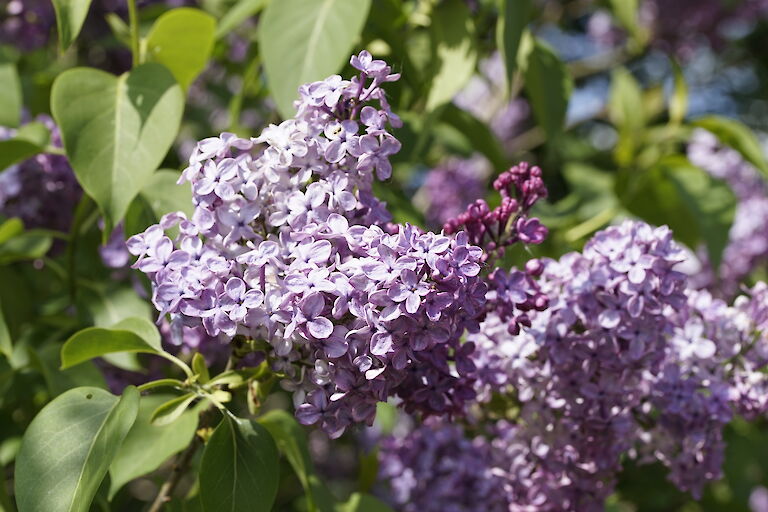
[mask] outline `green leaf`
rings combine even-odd
[[[138,317],[150,320],[152,313],[151,306],[144,300],[140,298],[131,286],[108,286],[103,283],[97,283],[83,280],[78,283],[81,287],[78,297],[78,311],[85,313],[85,322],[90,323],[98,327],[110,327],[127,318]]]
[[[305,83],[324,79],[328,76],[339,71],[347,59],[360,35],[370,8],[371,0],[281,0],[271,2],[267,7],[259,24],[258,41],[270,90],[280,113],[286,119],[295,116],[294,102],[298,97],[298,87]]]
[[[257,14],[260,10],[264,8],[270,0],[241,0],[228,10],[220,20],[216,32],[216,38],[220,39],[236,28],[247,19]]]
[[[176,421],[164,426],[155,426],[150,423],[150,416],[155,409],[170,398],[170,395],[150,395],[141,397],[136,420],[115,456],[109,469],[110,479],[109,499],[111,500],[119,489],[131,480],[156,470],[165,460],[184,449],[193,439],[198,423],[198,414],[194,411],[185,411]]]
[[[611,85],[608,109],[608,113],[612,123],[622,130],[633,132],[642,128],[644,124],[643,103],[642,91],[638,83],[626,68],[616,68],[612,74]]]
[[[106,388],[106,382],[102,373],[91,361],[87,361],[65,370],[60,370],[60,353],[61,345],[57,343],[48,345],[35,351],[30,350],[31,359],[34,365],[41,373],[52,396],[57,396],[71,389],[83,386]]]
[[[11,127],[18,127],[21,121],[22,95],[21,85],[15,64],[6,62],[0,63],[0,126]]]
[[[130,385],[120,398],[98,388],[83,387],[68,391],[45,406],[32,422],[25,433],[16,463],[15,490],[19,510],[23,512],[88,512],[91,502],[108,470],[111,462],[135,420],[138,411],[139,393]]]
[[[619,194],[623,204],[628,210],[654,225],[668,224],[677,239],[694,249],[702,242],[706,245],[710,261],[714,268],[718,268],[722,258],[722,252],[728,241],[728,237],[736,206],[736,200],[730,188],[722,181],[714,178],[704,171],[694,166],[685,158],[679,155],[666,158],[640,176],[634,186],[626,186]]]
[[[149,420],[152,425],[159,427],[172,424],[187,411],[188,408],[198,396],[194,393],[190,392],[167,401],[156,407],[151,414]]]
[[[0,171],[4,170],[17,163],[25,160],[37,154],[43,152],[43,147],[28,141],[14,138],[0,141]]]
[[[157,62],[167,67],[184,90],[188,89],[190,85],[203,70],[207,64],[215,41],[216,19],[199,9],[189,8],[177,8],[166,12],[156,20],[146,39],[146,54],[148,62]]]
[[[379,499],[367,494],[355,493],[354,492],[346,503],[336,505],[336,512],[393,512],[393,509]]]
[[[0,244],[0,265],[4,265],[16,262],[35,259],[43,257],[51,247],[52,241],[51,237],[43,231],[35,230],[31,230],[22,233]]]
[[[212,435],[203,452],[199,476],[201,501],[205,512],[270,512],[276,496],[279,476],[279,462],[277,448],[267,429],[253,421],[225,416]]]
[[[451,103],[442,108],[441,121],[454,129],[460,136],[466,140],[466,148],[472,152],[480,152],[490,161],[497,170],[505,170],[508,166],[508,160],[498,139],[488,126],[468,112],[460,109]]]
[[[108,328],[92,327],[81,330],[70,337],[61,348],[62,370],[82,362],[111,353],[124,352],[134,352],[155,353],[162,352],[160,336],[154,324],[144,318],[128,318]]]
[[[11,218],[3,222],[0,226],[0,244],[5,242],[10,239],[19,235],[24,232],[24,226],[22,221],[18,218]]]
[[[57,28],[59,36],[59,43],[62,51],[67,49],[77,37],[86,18],[92,0],[52,0],[53,5],[56,13]]]
[[[306,435],[292,415],[282,410],[272,410],[256,420],[269,431],[279,450],[286,458],[296,474],[305,491],[307,498],[310,503],[310,509],[314,508],[314,501],[312,489],[310,482],[310,476],[315,473],[309,451]]]
[[[524,88],[532,107],[534,116],[538,124],[542,127],[550,142],[559,137],[563,131],[568,103],[573,85],[572,80],[562,60],[546,45],[526,32],[521,42],[520,50],[518,54],[518,65],[522,71],[525,83]]]
[[[156,63],[146,63],[119,77],[90,68],[78,68],[66,71],[59,76],[54,83],[51,95],[52,112],[61,130],[65,149],[80,184],[99,206],[107,222],[104,233],[110,233],[114,225],[122,219],[131,201],[145,185],[166,154],[176,136],[184,106],[183,93],[171,74],[165,67]]]
[[[688,108],[688,88],[681,68],[676,61],[672,61],[672,66],[674,74],[674,89],[669,101],[669,111],[670,123],[679,125],[686,116]]]
[[[125,232],[127,237],[143,231],[149,226],[158,222],[163,215],[172,212],[181,211],[191,218],[194,210],[190,185],[178,185],[179,172],[162,168],[155,173],[132,203],[125,218]]]
[[[692,122],[692,125],[703,128],[713,133],[724,144],[738,151],[744,158],[755,166],[768,178],[768,166],[760,144],[758,140],[749,128],[742,123],[738,121],[714,115],[700,118]]]
[[[198,377],[198,382],[204,384],[210,381],[210,374],[204,357],[201,353],[197,352],[193,355],[192,364],[192,368],[194,372]]]
[[[433,57],[436,69],[427,99],[425,108],[428,112],[452,100],[455,95],[462,89],[474,72],[477,59],[477,50],[475,46],[474,26],[471,13],[465,2],[458,0],[449,0],[438,5],[433,15],[431,27],[431,34],[433,50]]]
[[[6,358],[10,358],[13,352],[13,345],[12,340],[8,326],[5,320],[5,317],[1,306],[0,309],[0,351]]]
[[[128,47],[132,46],[131,45],[130,27],[120,16],[113,12],[106,14],[105,19],[116,39]]]
[[[610,5],[616,18],[623,27],[630,33],[635,34],[637,30],[637,22],[638,0],[609,0]]]
[[[529,21],[531,6],[531,0],[502,0],[497,25],[497,43],[505,68],[507,88],[512,86],[514,74],[516,69],[518,51],[523,33]]]

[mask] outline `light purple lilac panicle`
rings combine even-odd
[[[482,469],[503,481],[496,487],[505,489],[505,511],[603,511],[605,498],[613,492],[623,455],[644,462],[659,461],[669,468],[669,479],[681,489],[699,497],[705,484],[721,477],[724,448],[722,429],[736,414],[752,419],[768,411],[766,368],[768,364],[768,340],[764,335],[768,314],[768,286],[761,283],[730,305],[704,291],[687,290],[685,276],[674,268],[685,256],[667,228],[654,228],[642,223],[629,221],[598,233],[580,253],[567,254],[558,261],[545,261],[538,285],[550,302],[548,310],[530,312],[530,325],[515,335],[497,314],[490,312],[469,340],[475,344],[476,388],[481,402],[496,396],[516,405],[511,410],[494,413],[511,418],[511,422],[493,420],[494,416],[472,419],[470,428],[488,437],[492,453],[479,456],[491,466]],[[381,454],[384,479],[391,481],[395,498],[405,510],[440,511],[440,497],[416,493],[405,506],[402,489],[439,489],[439,473],[430,468],[449,466],[470,456],[475,446],[454,440],[456,427],[446,427],[450,433],[433,439],[450,439],[450,450],[429,449],[439,455],[427,468],[401,451],[411,440],[384,443]],[[413,433],[418,443],[424,433],[417,430]],[[399,476],[387,469],[399,466]]]
[[[191,219],[175,212],[128,241],[129,250],[138,257],[134,266],[152,278],[153,302],[162,315],[168,314],[188,326],[202,326],[209,335],[243,336],[268,342],[273,369],[285,375],[284,386],[293,391],[300,422],[319,425],[334,437],[354,422],[372,422],[377,402],[397,394],[408,411],[445,414],[462,410],[465,401],[474,397],[472,386],[461,375],[473,371],[468,352],[458,344],[464,331],[477,325],[474,319],[483,309],[486,287],[479,277],[483,250],[471,244],[466,234],[447,235],[424,232],[410,225],[389,227],[387,210],[371,193],[372,180],[391,176],[389,157],[400,149],[400,143],[387,131],[401,122],[391,111],[381,85],[399,78],[386,64],[363,51],[350,60],[360,74],[349,81],[336,76],[300,87],[296,117],[266,128],[258,138],[242,139],[228,133],[200,141],[181,180],[191,182],[196,209]],[[171,241],[164,230],[179,225],[179,236]]]

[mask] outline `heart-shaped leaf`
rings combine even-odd
[[[64,72],[55,81],[51,95],[52,112],[61,130],[64,147],[80,184],[99,206],[107,222],[104,232],[109,233],[114,225],[122,219],[130,203],[147,182],[162,161],[176,136],[182,115],[184,103],[182,90],[166,67],[156,63],[146,63],[119,77],[91,68],[78,68]]]
[[[139,393],[134,387],[128,387],[120,398],[98,388],[82,387],[67,391],[45,406],[32,422],[25,433],[16,463],[15,484],[16,498],[19,510],[25,512],[87,512],[94,497],[114,457],[134,422],[138,411]]]
[[[62,369],[68,368],[81,362],[112,353],[125,352],[134,352],[155,353],[162,352],[160,336],[155,326],[148,320],[141,318],[128,318],[108,328],[92,327],[81,330],[71,336],[63,346],[61,350]]]
[[[292,103],[298,98],[298,87],[307,82],[321,80],[338,71],[343,65],[360,34],[370,8],[370,0],[280,0],[271,2],[265,11],[259,25],[258,40],[270,89],[279,111],[284,118],[290,118],[296,113]]]
[[[146,54],[148,62],[157,62],[167,67],[181,86],[186,90],[208,63],[215,39],[216,21],[212,16],[198,9],[190,8],[180,8],[170,10],[159,17],[155,22],[146,38]]]
[[[205,512],[270,512],[276,496],[279,476],[279,462],[277,448],[267,429],[253,421],[225,416],[210,438],[203,453],[199,477],[201,503]]]

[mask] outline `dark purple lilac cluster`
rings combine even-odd
[[[492,467],[483,470],[503,476],[506,510],[567,511],[603,510],[604,499],[613,492],[624,455],[646,462],[661,462],[670,469],[670,479],[681,489],[699,497],[705,484],[720,477],[724,451],[723,428],[737,414],[751,419],[768,412],[768,340],[764,335],[768,314],[768,286],[760,284],[730,306],[706,292],[687,289],[685,276],[674,268],[686,255],[672,240],[670,230],[630,221],[597,234],[585,247],[583,253],[569,253],[557,261],[546,261],[538,284],[551,301],[548,310],[530,312],[531,326],[511,334],[508,322],[492,311],[486,315],[479,332],[467,337],[476,347],[472,357],[478,370],[475,375],[478,399],[509,406],[471,419],[471,431],[484,430],[494,453],[482,456]],[[412,481],[424,488],[437,487],[436,474],[392,447],[409,443],[400,439],[395,445],[384,443],[381,457],[384,469],[401,465],[400,475],[412,474],[405,480],[391,472],[382,474],[397,490]],[[429,466],[450,465],[468,455],[457,452],[462,444],[451,441],[453,448]],[[431,511],[440,497],[417,503],[422,511]]]
[[[537,218],[529,216],[530,210],[537,201],[547,196],[547,190],[543,182],[541,168],[523,162],[503,173],[494,181],[493,188],[501,194],[501,204],[492,210],[484,199],[479,199],[469,206],[466,211],[445,223],[444,231],[449,234],[463,230],[467,233],[470,243],[481,247],[485,250],[484,261],[503,256],[506,247],[515,243],[538,244],[544,241],[548,232]]]
[[[190,327],[203,327],[210,336],[243,336],[268,343],[273,369],[285,376],[284,385],[294,392],[298,417],[304,424],[316,424],[335,437],[353,422],[372,422],[377,402],[398,395],[407,410],[441,414],[463,411],[465,401],[474,397],[471,381],[463,377],[473,371],[469,348],[459,345],[464,330],[477,326],[475,319],[484,309],[486,287],[479,276],[483,254],[461,231],[454,236],[424,232],[410,225],[391,227],[385,206],[370,192],[373,178],[386,179],[392,174],[389,157],[401,148],[387,128],[401,123],[391,111],[381,85],[399,78],[386,64],[363,51],[349,61],[361,73],[349,81],[337,76],[300,87],[296,118],[266,128],[259,137],[248,140],[226,134],[200,141],[181,180],[191,182],[196,210],[190,219],[179,213],[170,214],[144,232],[128,240],[129,250],[139,258],[134,266],[147,274],[153,282],[153,302],[159,311]],[[179,236],[172,241],[164,231],[178,224]]]
[[[81,196],[82,191],[66,158],[59,154],[42,153],[0,172],[0,214],[6,217],[16,217],[21,219],[27,229],[42,228],[63,231],[68,231],[74,209]],[[47,116],[38,116],[36,121],[44,124],[50,132],[50,145],[57,148],[62,148],[60,132],[51,118]],[[16,131],[12,129],[1,129],[0,140],[13,137]]]

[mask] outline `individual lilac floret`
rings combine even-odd
[[[20,218],[27,229],[41,228],[68,232],[72,218],[72,212],[83,193],[66,158],[61,155],[42,153],[0,172],[0,212],[3,216]],[[44,124],[50,132],[50,145],[61,149],[62,145],[59,129],[49,116],[37,116],[36,121]],[[15,131],[6,129],[0,132],[0,140],[15,136]]]
[[[392,170],[388,159],[401,145],[387,130],[400,122],[390,110],[380,85],[398,79],[386,64],[362,52],[350,61],[361,73],[349,81],[337,76],[300,87],[296,117],[266,128],[258,138],[242,139],[228,133],[199,141],[181,180],[191,182],[195,211],[191,218],[175,212],[128,241],[129,250],[138,257],[134,266],[149,275],[153,285],[153,302],[162,315],[169,314],[188,327],[204,328],[209,336],[242,336],[271,344],[268,356],[275,371],[285,375],[284,386],[293,391],[300,422],[319,425],[332,436],[339,436],[352,422],[373,422],[376,402],[398,395],[407,410],[441,415],[461,412],[472,397],[470,350],[461,347],[460,340],[466,329],[477,327],[474,318],[483,312],[486,289],[480,277],[482,250],[470,244],[464,232],[451,236],[424,232],[412,226],[390,226],[388,212],[371,193],[373,179],[386,179]],[[177,225],[180,233],[173,241],[164,232]]]
[[[462,229],[468,233],[470,242],[483,248],[486,252],[486,259],[502,257],[506,247],[518,242],[536,244],[543,242],[548,232],[538,219],[528,216],[531,208],[539,200],[547,197],[547,190],[543,182],[541,168],[522,162],[503,173],[494,181],[493,186],[502,196],[501,205],[491,210],[483,198],[476,201],[463,213],[445,223],[444,227],[445,233],[454,233]]]
[[[424,183],[417,194],[415,199],[423,205],[426,221],[430,227],[438,229],[451,219],[457,217],[466,210],[467,206],[475,201],[484,197],[487,192],[487,181],[491,171],[490,165],[487,159],[480,155],[475,155],[466,159],[453,157],[448,159],[427,173]]]

